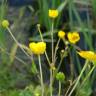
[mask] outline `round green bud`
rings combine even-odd
[[[63,72],[59,72],[58,74],[57,72],[56,79],[62,82],[65,80],[65,76]]]
[[[7,20],[3,20],[2,22],[2,26],[5,28],[9,27],[9,21]]]

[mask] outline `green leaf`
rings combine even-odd
[[[57,8],[60,13],[65,7],[68,2],[68,0],[65,0],[65,1],[61,3],[61,5]]]

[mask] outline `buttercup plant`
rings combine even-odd
[[[54,59],[54,40],[53,42],[54,35],[53,37],[54,33],[53,35],[54,27],[54,20],[57,16],[58,18],[58,10],[53,9],[55,10],[51,9],[53,10],[49,9],[49,14],[48,14],[50,18],[54,19],[52,21],[51,33],[52,47],[52,57],[51,66],[55,66],[54,62],[55,64]],[[52,96],[53,89],[52,85],[53,85],[52,79],[53,81],[53,71],[51,67],[50,69],[50,96]]]
[[[40,96],[46,96],[46,94],[45,85],[49,86],[48,87],[49,91],[48,96],[54,96],[54,81],[57,80],[58,80],[59,86],[58,96],[62,96],[63,95],[61,91],[62,91],[61,88],[62,86],[60,85],[64,83],[61,83],[65,81],[67,80],[67,76],[62,72],[59,72],[59,70],[63,61],[66,56],[66,54],[69,55],[69,53],[71,58],[70,46],[68,46],[69,43],[72,47],[75,46],[74,48],[78,48],[76,46],[77,41],[78,43],[80,39],[80,37],[79,33],[74,31],[70,32],[65,32],[62,30],[58,31],[57,35],[58,37],[58,42],[57,40],[55,48],[54,46],[54,29],[55,19],[58,18],[59,12],[57,9],[49,9],[48,14],[49,17],[51,21],[51,27],[50,31],[51,41],[51,48],[52,56],[50,59],[49,57],[46,50],[47,46],[47,44],[44,40],[43,35],[40,29],[40,24],[37,25],[38,29],[41,39],[39,42],[35,42],[35,41],[30,42],[28,47],[18,42],[18,41],[12,33],[10,28],[9,26],[10,24],[8,20],[3,20],[1,25],[8,31],[15,42],[21,49],[25,54],[25,55],[29,57],[32,62],[33,58],[32,55],[36,55],[36,57],[38,57],[40,76],[41,93]],[[69,80],[71,81],[73,85],[72,86],[70,85],[66,93],[65,92],[66,96],[72,96],[72,95],[75,90],[77,86],[81,80],[80,80],[84,72],[87,68],[91,61],[92,64],[93,62],[93,66],[92,68],[89,72],[87,76],[85,76],[84,81],[83,79],[80,87],[83,86],[84,82],[88,79],[94,70],[95,69],[96,53],[95,53],[91,51],[85,51],[81,50],[79,51],[76,49],[78,55],[85,59],[86,59],[86,61],[78,77],[74,80]],[[49,65],[48,71],[50,72],[50,79],[48,83],[46,85],[44,81],[42,68],[41,55],[45,55]],[[59,60],[60,61],[58,65],[57,62],[58,64],[57,60],[58,56],[57,55],[58,49],[60,48],[59,44],[61,40],[64,42],[65,49],[61,50],[61,52],[60,56],[61,56]],[[66,38],[65,39],[65,34],[68,37]],[[34,94],[37,96],[39,96],[39,94]],[[28,50],[30,53],[30,54],[27,52]],[[75,83],[72,82],[76,81],[75,82]],[[65,79],[66,77],[66,80]]]
[[[46,43],[45,42],[41,42],[35,43],[33,42],[29,44],[30,51],[31,50],[34,54],[38,55],[39,64],[40,72],[41,77],[40,75],[41,79],[40,77],[41,81],[42,92],[42,96],[44,96],[44,90],[43,77],[42,72],[41,61],[40,56],[42,53],[43,55],[46,49]]]
[[[94,52],[90,51],[79,51],[81,52],[77,52],[82,58],[86,59],[86,62],[80,74],[77,79],[77,80],[72,89],[68,96],[71,96],[73,92],[77,86],[80,80],[82,75],[83,75],[83,73],[88,66],[89,63],[90,65],[90,60],[94,65],[88,74],[83,81],[80,87],[82,86],[92,73],[95,68],[96,67],[94,63],[96,63],[91,61],[96,61],[96,55],[95,57],[96,54]]]

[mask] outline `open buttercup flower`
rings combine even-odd
[[[39,54],[44,54],[44,53],[46,49],[46,43],[44,42],[40,42],[34,43],[36,42],[31,42],[29,45],[30,50],[34,53],[32,54],[41,55]]]
[[[70,43],[75,44],[80,40],[80,37],[78,32],[69,32],[67,36]]]
[[[78,52],[77,52],[82,58],[87,59],[92,61],[96,61],[96,53],[95,53],[92,51],[80,51]]]
[[[58,32],[58,36],[61,40],[62,39],[65,37],[65,32],[61,30]]]
[[[49,9],[49,17],[55,19],[58,15],[58,10],[53,9]]]
[[[3,20],[1,24],[3,25],[1,26],[5,28],[9,27],[9,21],[7,20]]]

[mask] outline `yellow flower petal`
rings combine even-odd
[[[58,16],[58,10],[51,10],[50,8],[49,13],[49,17],[54,19],[55,18]]]
[[[37,43],[33,42],[29,44],[29,47],[33,53],[37,55],[44,54],[44,53],[46,49],[46,43],[44,42],[39,42]]]
[[[94,52],[90,51],[79,51],[81,52],[77,52],[82,58],[94,61],[96,60],[96,54]]]
[[[79,33],[77,32],[71,32],[73,33],[69,32],[67,36],[69,41],[69,42],[74,44],[78,42],[80,39]]]
[[[65,37],[65,32],[61,30],[61,31],[58,32],[58,36],[61,40],[62,39]]]

